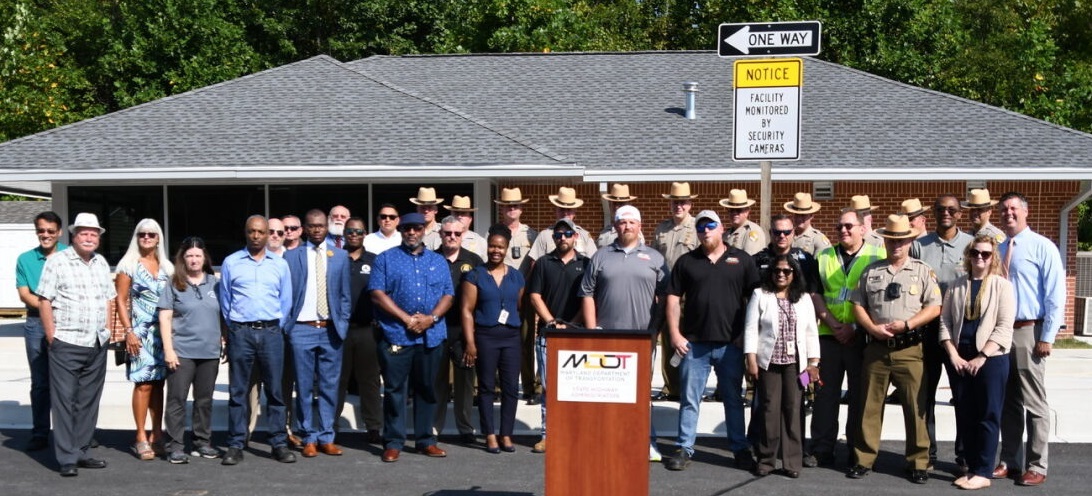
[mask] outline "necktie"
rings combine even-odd
[[[341,248],[342,246],[342,236],[335,236],[335,247],[337,248]]]
[[[1013,253],[1015,243],[1013,237],[1009,237],[1006,243],[1006,252],[1004,260],[1002,266],[1002,273],[1004,277],[1009,278],[1009,271]]]
[[[316,308],[319,319],[324,320],[329,316],[329,312],[327,294],[326,267],[326,258],[321,246],[315,248],[315,268],[317,297]]]

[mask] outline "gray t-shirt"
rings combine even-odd
[[[646,245],[641,244],[627,252],[613,244],[597,251],[592,258],[582,280],[579,297],[593,297],[595,301],[597,325],[605,329],[645,330],[649,327],[656,295],[661,295],[666,287],[667,269],[662,254]]]
[[[202,283],[196,286],[188,284],[185,290],[179,291],[174,287],[173,282],[169,282],[160,297],[157,308],[172,310],[172,335],[175,352],[180,358],[195,359],[215,359],[220,357],[221,329],[221,315],[218,301],[219,291],[218,279],[214,276],[206,274]]]
[[[931,232],[926,235],[915,240],[911,248],[911,256],[919,259],[928,264],[935,273],[942,292],[946,292],[948,286],[965,273],[963,262],[963,254],[967,245],[973,241],[974,237],[958,229],[957,234],[950,240],[944,240],[935,232]]]

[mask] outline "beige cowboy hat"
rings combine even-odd
[[[602,198],[610,202],[629,202],[637,199],[637,196],[630,196],[629,186],[625,184],[613,184],[611,187],[610,193],[602,195]]]
[[[472,207],[471,197],[467,196],[454,195],[451,205],[444,205],[444,208],[452,212],[461,211],[476,211],[477,208]]]
[[[699,196],[695,194],[691,194],[690,186],[688,182],[673,182],[670,188],[670,192],[667,194],[662,194],[663,198],[671,200],[681,200],[694,199]]]
[[[907,216],[902,214],[890,214],[885,222],[885,227],[876,230],[877,234],[888,239],[900,239],[915,238],[920,234],[918,230],[911,227]]]
[[[560,187],[557,195],[548,195],[549,201],[554,205],[560,208],[578,208],[583,205],[584,201],[576,197],[575,189],[567,187]]]
[[[502,188],[499,199],[493,201],[499,205],[508,205],[523,204],[529,202],[531,199],[525,199],[522,197],[520,189],[518,187],[514,188]]]
[[[724,207],[730,209],[741,209],[748,208],[756,202],[747,198],[747,191],[740,189],[732,189],[730,191],[729,198],[719,200],[719,204]]]
[[[869,197],[866,195],[856,195],[852,196],[850,205],[848,208],[849,210],[862,211],[867,211],[869,212],[875,209],[876,207],[871,205]]]
[[[415,205],[440,205],[444,200],[444,198],[437,198],[436,193],[434,188],[426,187],[420,187],[418,191],[417,197],[411,198],[408,200]]]
[[[82,212],[78,213],[73,223],[69,225],[68,229],[70,233],[75,233],[76,230],[80,228],[93,228],[98,230],[101,235],[105,230],[99,223],[98,217],[92,213]]]
[[[820,211],[821,205],[812,201],[812,197],[809,193],[797,192],[794,196],[793,201],[787,202],[784,205],[784,209],[789,212],[795,214],[810,214]]]
[[[924,207],[919,198],[914,198],[903,201],[900,207],[900,211],[902,215],[905,215],[909,218],[913,218],[917,216],[925,214],[928,210]]]
[[[970,192],[970,197],[967,201],[961,202],[961,207],[971,209],[986,208],[994,206],[998,203],[998,200],[992,200],[988,189],[972,189]]]

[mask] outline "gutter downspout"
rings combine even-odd
[[[1090,197],[1092,197],[1092,181],[1081,181],[1080,192],[1068,203],[1061,209],[1060,216],[1059,244],[1060,244],[1062,253],[1066,254],[1069,238],[1069,224],[1068,217],[1071,211]],[[1067,257],[1063,255],[1062,260],[1063,269],[1067,267]]]

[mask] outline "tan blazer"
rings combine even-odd
[[[754,292],[748,304],[744,332],[744,353],[755,353],[760,369],[767,370],[771,360],[776,339],[780,332],[780,312],[776,295],[759,288]],[[805,293],[793,306],[796,314],[797,325],[795,342],[798,372],[804,372],[808,359],[820,359],[820,347],[816,315],[810,295]]]
[[[990,356],[998,356],[1010,352],[1016,308],[1015,294],[1011,282],[999,275],[990,276],[981,289],[983,306],[978,330],[975,335],[977,349],[982,350],[988,341],[993,341],[1000,346],[999,351]],[[970,285],[969,276],[965,274],[950,285],[944,300],[940,318],[939,341],[951,340],[957,344],[963,326],[966,304],[970,294]]]

